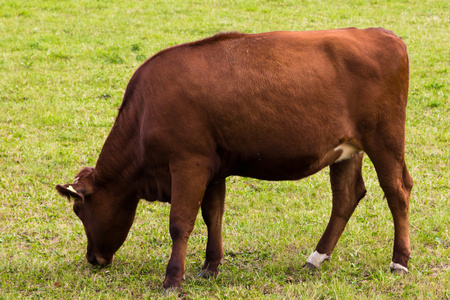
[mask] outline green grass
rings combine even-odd
[[[103,269],[90,266],[84,258],[86,243],[83,227],[71,210],[71,205],[57,195],[54,189],[55,184],[68,182],[82,166],[94,166],[102,145],[112,125],[126,85],[133,72],[147,57],[168,46],[205,37],[221,31],[261,32],[275,30],[312,30],[354,26],[362,28],[383,26],[402,36],[409,48],[411,77],[407,124],[407,162],[415,183],[411,203],[411,241],[413,258],[410,262],[410,272],[406,277],[391,276],[388,266],[392,254],[393,232],[392,219],[370,161],[365,161],[364,174],[369,194],[360,204],[338,244],[330,263],[325,263],[320,273],[310,274],[300,268],[313,250],[327,223],[331,207],[331,194],[326,170],[299,182],[267,182],[235,177],[229,178],[224,232],[225,256],[219,277],[213,281],[196,278],[204,256],[206,229],[200,217],[189,244],[186,279],[184,283],[185,298],[200,299],[284,299],[367,299],[450,299],[450,120],[449,81],[450,9],[447,0],[297,1],[197,1],[193,0],[135,1],[22,1],[0,0],[0,299],[32,298],[53,299],[90,298],[95,299],[161,297],[162,282],[171,247],[168,231],[169,206],[158,203],[140,203],[135,223],[127,240],[119,251],[113,265]]]

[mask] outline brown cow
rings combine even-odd
[[[410,194],[413,184],[405,163],[405,123],[409,76],[408,58],[405,43],[390,31],[372,28],[363,30],[348,29],[306,32],[276,32],[257,34],[226,33],[164,50],[146,61],[135,73],[128,84],[119,113],[98,159],[95,169],[85,168],[77,175],[73,184],[57,185],[60,195],[75,199],[73,209],[84,225],[88,241],[87,260],[93,264],[106,265],[111,263],[115,252],[123,243],[132,224],[139,199],[170,202],[170,230],[173,246],[163,288],[180,288],[184,276],[187,243],[200,207],[208,230],[206,258],[201,271],[204,276],[216,275],[223,256],[222,239],[222,217],[224,212],[225,178],[231,174],[267,180],[296,180],[313,174],[329,165],[333,198],[333,206],[330,221],[314,252],[306,261],[307,267],[320,267],[324,260],[329,260],[335,246],[356,206],[366,191],[361,172],[364,151],[373,163],[393,217],[395,229],[393,256],[390,267],[394,272],[405,273],[410,255],[408,212]]]

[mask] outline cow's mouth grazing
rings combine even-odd
[[[107,258],[100,256],[94,254],[89,257],[87,257],[88,262],[92,264],[93,265],[106,266],[112,263],[114,259],[114,255],[110,256],[112,257]]]

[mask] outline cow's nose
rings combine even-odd
[[[91,254],[93,255],[86,255],[86,258],[90,264],[94,265],[98,265],[99,264],[95,255]]]
[[[96,260],[98,265],[105,266],[109,265],[110,264],[111,264],[114,259],[114,255],[113,255],[109,258],[105,258],[100,256],[96,256]]]
[[[95,265],[106,266],[110,264],[111,264],[114,259],[114,255],[113,255],[109,258],[107,258],[93,254],[94,255],[87,255],[87,259],[90,264]]]

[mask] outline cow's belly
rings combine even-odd
[[[351,158],[361,150],[352,145],[345,143],[335,148],[329,150],[322,153],[313,153],[306,155],[300,155],[291,157],[275,156],[271,156],[258,153],[254,155],[235,155],[232,160],[232,166],[227,166],[230,175],[236,175],[255,178],[265,180],[297,180],[311,175],[319,171],[330,164],[339,162]]]

